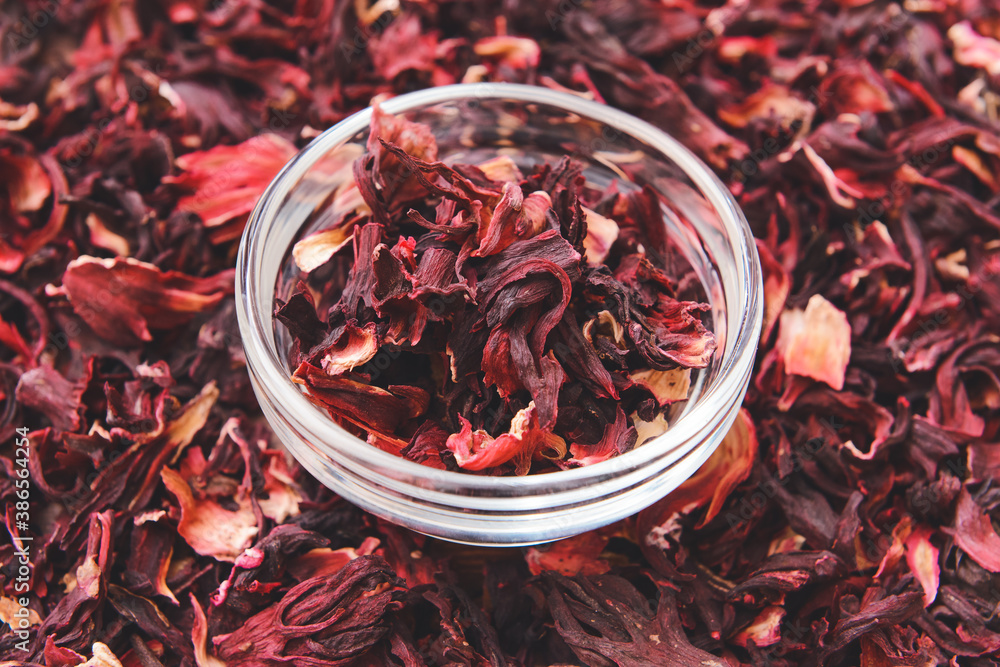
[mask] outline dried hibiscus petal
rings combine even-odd
[[[178,473],[166,467],[160,473],[168,491],[176,497],[180,511],[177,531],[198,553],[227,561],[235,561],[238,555],[248,546],[258,530],[249,502],[243,497],[236,510],[227,508],[214,499],[208,498],[196,499],[187,481]]]
[[[399,589],[401,583],[383,559],[369,555],[353,559],[341,569],[306,580],[290,589],[281,600],[251,617],[239,629],[219,639],[218,655],[223,660],[253,667],[267,667],[271,665],[308,660],[312,663],[333,666],[349,664],[379,641],[389,630],[389,615],[403,606]]]
[[[850,356],[850,328],[845,315],[820,295],[811,297],[804,311],[792,310],[782,312],[777,348],[781,353],[786,373],[808,377],[825,382],[838,391],[843,388],[845,373]]]
[[[948,532],[952,532],[959,547],[981,566],[992,572],[1000,572],[1000,536],[993,527],[990,517],[978,504],[967,489],[963,488],[959,494],[956,511],[954,528]]]
[[[233,270],[224,271],[208,278],[198,278],[175,272],[162,272],[155,266],[129,258],[106,260],[84,256],[69,263],[63,276],[61,288],[49,289],[50,295],[66,295],[77,314],[102,338],[120,345],[132,345],[152,340],[152,331],[173,328],[188,322],[198,314],[212,309],[233,291]]]
[[[547,572],[545,578],[548,590],[548,600],[556,629],[577,656],[587,664],[603,667],[615,665],[622,667],[708,665],[721,667],[725,662],[691,644],[684,632],[677,613],[675,599],[667,587],[661,587],[657,610],[627,580],[611,575],[564,577],[553,572]]]
[[[450,436],[445,445],[453,453],[460,468],[476,471],[497,466],[517,458],[516,469],[519,474],[525,474],[530,467],[532,458],[537,455],[559,460],[566,452],[566,445],[562,438],[539,427],[536,407],[533,402],[513,416],[509,432],[495,439],[482,430],[472,432],[470,424],[461,415],[462,431]]]
[[[69,191],[66,179],[57,161],[49,154],[38,156],[11,150],[5,146],[0,146],[0,179],[5,184],[6,196],[0,204],[0,216],[3,220],[3,231],[0,235],[0,272],[11,274],[17,271],[25,259],[54,239],[61,230],[69,209],[61,199]],[[45,217],[46,202],[51,199],[53,204]]]
[[[17,384],[16,397],[23,404],[45,414],[57,429],[76,431],[80,424],[79,412],[84,382],[76,383],[70,382],[54,369],[46,366],[40,366],[24,373]]]
[[[296,152],[295,147],[286,140],[275,134],[263,134],[236,146],[218,146],[207,151],[191,153],[178,158],[177,163],[183,173],[176,177],[165,177],[163,182],[176,184],[179,188],[195,192],[180,198],[177,209],[199,215],[207,227],[213,230],[212,238],[215,243],[237,238],[242,232],[243,224],[260,194],[281,168]]]

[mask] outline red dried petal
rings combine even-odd
[[[967,489],[963,487],[959,494],[952,528],[942,529],[954,537],[956,544],[974,561],[991,572],[1000,572],[1000,537],[994,529],[990,517],[978,504]]]
[[[337,549],[321,548],[313,549],[294,558],[288,565],[288,572],[300,582],[317,577],[323,577],[335,574],[345,567],[349,563],[359,557],[374,553],[379,546],[380,542],[377,538],[369,537],[364,540],[361,545],[356,548],[348,547]]]
[[[565,464],[572,466],[576,465],[584,466],[602,462],[612,457],[630,450],[636,443],[637,433],[635,428],[618,405],[616,409],[614,422],[608,423],[601,439],[597,444],[593,445],[572,444],[569,449],[572,456]]]
[[[500,64],[515,70],[532,69],[538,66],[541,50],[537,42],[532,39],[504,35],[500,36],[482,38],[476,42],[473,48],[477,55],[487,58],[496,58]]]
[[[263,515],[280,524],[300,513],[300,504],[303,499],[302,491],[295,482],[282,452],[273,450],[268,452],[269,456],[269,463],[263,470],[264,480],[263,489],[267,496],[266,498],[258,498],[257,502]]]
[[[755,426],[746,410],[741,410],[729,431],[714,453],[696,473],[663,499],[638,513],[635,523],[640,534],[653,534],[658,530],[663,535],[671,532],[681,514],[688,514],[708,504],[708,509],[698,526],[702,527],[718,515],[726,499],[736,486],[748,477],[756,459],[759,446]],[[641,545],[644,551],[658,549],[655,539],[648,539]]]
[[[308,387],[312,396],[338,417],[384,434],[392,433],[400,423],[417,416],[422,412],[421,406],[408,399],[407,395],[399,394],[348,378],[331,376],[309,363],[302,363],[292,376],[293,381]]]
[[[130,258],[101,259],[83,255],[69,263],[62,279],[62,289],[76,312],[102,338],[120,345],[132,345],[153,339],[151,331],[174,328],[185,324],[198,314],[212,309],[234,290],[234,270],[226,270],[208,278],[198,278],[172,271],[161,272],[156,266]]]
[[[363,365],[373,358],[378,350],[378,344],[375,332],[375,324],[371,323],[360,328],[348,322],[338,336],[323,347],[319,357],[320,365],[325,372],[332,376],[350,372],[355,368]]]
[[[144,595],[161,595],[172,601],[176,605],[178,601],[168,584],[167,579],[171,557],[173,553],[174,533],[172,529],[160,523],[159,519],[167,514],[161,510],[157,512],[144,514],[134,520],[137,526],[133,529],[127,567],[124,574],[126,582],[131,590]]]
[[[356,558],[336,572],[306,580],[290,589],[280,601],[265,608],[249,618],[232,633],[218,639],[218,656],[228,664],[239,664],[248,667],[263,667],[283,663],[309,663],[331,667],[346,666],[379,642],[388,632],[390,615],[402,606],[398,589],[399,581],[383,559],[369,555]]]
[[[535,455],[548,452],[551,458],[560,458],[565,454],[566,446],[564,440],[540,427],[536,408],[533,402],[513,416],[509,432],[494,439],[483,430],[472,431],[470,423],[460,415],[459,419],[462,427],[461,432],[450,435],[445,445],[454,455],[459,466],[468,470],[478,471],[493,467],[515,460],[517,475],[526,474]]]
[[[0,273],[15,273],[21,266],[23,261],[55,238],[62,229],[68,210],[63,198],[69,193],[69,187],[61,167],[50,153],[35,158],[29,155],[16,155],[2,149],[0,153],[0,182],[7,183],[8,201],[0,204],[0,214],[15,220],[4,220],[5,229],[0,235]],[[33,220],[51,196],[53,201],[47,220],[42,225]]]
[[[217,227],[240,216],[248,214],[271,180],[297,151],[294,145],[275,134],[266,133],[234,146],[218,146],[209,150],[190,153],[178,158],[177,165],[183,172],[180,176],[163,178],[164,183],[172,183],[196,193],[180,198],[177,209],[197,213],[208,227]]]
[[[836,68],[823,81],[820,87],[820,93],[823,98],[836,113],[852,114],[873,113],[892,111],[894,107],[881,77],[875,71],[870,63],[848,58],[837,59]]]
[[[764,291],[764,315],[760,341],[765,344],[769,341],[774,327],[778,324],[780,315],[785,309],[786,301],[791,289],[792,281],[787,272],[763,240],[757,239],[756,244],[762,267]]]
[[[62,647],[56,646],[52,636],[47,636],[45,642],[43,653],[46,667],[77,667],[86,662],[86,658],[75,651]]]
[[[768,83],[737,105],[717,111],[720,119],[733,127],[744,128],[753,122],[759,122],[761,118],[775,119],[785,131],[792,129],[794,123],[800,133],[808,132],[816,110],[814,104],[797,96],[784,85]]]
[[[981,481],[990,479],[1000,483],[1000,449],[995,443],[973,442],[968,445],[969,467],[971,471],[973,481]]]
[[[609,542],[609,536],[600,531],[591,531],[575,537],[557,541],[542,547],[530,547],[525,554],[525,560],[531,573],[536,576],[545,571],[553,571],[565,576],[604,574],[610,570],[610,563],[598,557]]]
[[[485,228],[480,230],[480,246],[471,253],[475,257],[483,257],[501,252],[516,240],[530,238],[543,231],[546,225],[546,211],[551,208],[551,198],[544,192],[534,192],[525,197],[520,187],[514,183],[505,183],[503,190],[503,194]]]
[[[81,402],[85,382],[72,383],[55,370],[47,366],[40,366],[25,372],[18,382],[16,389],[16,397],[21,403],[46,415],[55,427],[61,430],[72,431],[79,429],[81,423],[80,414]]]
[[[385,144],[390,144],[406,155],[418,160],[432,162],[437,159],[437,145],[433,134],[428,126],[410,121],[400,116],[384,113],[376,100],[372,103],[372,115],[367,150],[371,158],[370,164],[363,156],[355,162],[355,177],[362,195],[373,211],[382,210],[382,202],[391,206],[394,202],[404,202],[423,195],[426,191],[423,184],[414,177],[414,170]],[[369,186],[370,179],[377,179],[381,193],[375,197]],[[363,175],[359,179],[359,167]]]
[[[0,153],[0,178],[6,187],[9,204],[15,213],[23,213],[37,211],[43,206],[53,192],[52,184],[46,172],[38,160],[29,155],[17,155],[5,150]]]
[[[437,32],[423,30],[418,16],[407,13],[396,18],[382,31],[376,34],[367,45],[373,64],[383,77],[390,80],[407,70],[430,71],[434,69],[438,44]]]
[[[655,664],[664,667],[688,667],[695,664],[704,667],[725,667],[726,662],[692,645],[685,634],[676,607],[676,599],[664,586],[660,586],[660,597],[655,611],[646,599],[626,580],[610,575],[588,577],[580,576],[570,579],[547,571],[548,600],[556,630],[581,661],[587,664],[638,667]]]

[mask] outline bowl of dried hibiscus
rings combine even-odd
[[[569,93],[516,84],[466,84],[428,89],[378,102],[325,131],[288,163],[267,189],[252,213],[241,244],[237,270],[238,315],[251,378],[263,410],[278,439],[314,475],[340,495],[375,514],[429,535],[466,543],[508,545],[538,543],[570,536],[629,516],[661,498],[691,476],[722,441],[740,409],[756,353],[763,312],[760,264],[749,225],[715,174],[672,137],[629,114]]]

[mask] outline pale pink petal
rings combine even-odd
[[[176,498],[180,508],[180,517],[177,530],[194,551],[205,556],[210,556],[222,561],[234,562],[257,534],[256,520],[249,498],[237,498],[239,508],[235,511],[224,508],[211,498],[195,499],[190,487],[181,475],[169,468],[161,470],[161,477],[167,489]]]
[[[989,37],[984,37],[975,31],[970,22],[966,20],[955,24],[948,31],[947,35],[954,45],[954,58],[960,64],[983,69],[993,75],[1000,74],[1000,41]]]
[[[757,647],[771,646],[781,640],[781,623],[785,615],[784,607],[772,605],[764,608],[749,625],[740,631],[732,638],[732,642],[745,648],[751,639]]]
[[[584,239],[583,244],[586,251],[587,264],[594,266],[602,265],[612,246],[618,237],[620,229],[615,221],[584,207],[584,212],[587,224],[587,235]]]
[[[226,664],[221,660],[209,654],[207,649],[208,625],[204,612],[194,594],[190,594],[190,598],[194,613],[194,619],[191,632],[192,643],[194,648],[195,660],[197,667],[226,667]]]
[[[356,367],[364,365],[374,357],[378,349],[378,343],[375,333],[375,323],[370,323],[361,328],[348,324],[342,336],[335,343],[325,350],[321,359],[321,366],[325,372],[331,375],[338,375],[352,371]]]
[[[492,58],[497,58],[504,64],[514,69],[536,68],[540,60],[541,50],[537,42],[531,39],[509,36],[495,36],[480,39],[473,47],[476,54],[483,57]]]
[[[940,579],[939,550],[932,545],[929,538],[933,534],[933,530],[926,526],[920,526],[912,532],[906,541],[906,558],[910,569],[921,585],[924,591],[924,607],[929,606],[936,597]]]
[[[524,178],[516,164],[509,156],[504,155],[500,155],[480,163],[477,166],[483,171],[486,176],[492,180],[502,182],[519,182]]]
[[[817,294],[811,297],[804,311],[798,309],[786,311],[781,315],[779,336],[776,347],[781,352],[786,373],[808,377],[824,382],[837,390],[843,389],[845,375],[851,352],[851,329],[846,316],[822,296]]]

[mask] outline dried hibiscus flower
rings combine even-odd
[[[384,112],[375,104],[366,151],[353,161],[353,183],[336,194],[344,209],[333,226],[304,237],[292,251],[301,279],[275,310],[292,338],[293,379],[342,426],[384,450],[434,467],[490,474],[524,474],[589,465],[625,452],[665,429],[672,406],[689,399],[692,370],[708,366],[716,341],[702,319],[708,304],[679,300],[674,276],[666,274],[660,203],[655,193],[626,183],[601,192],[585,180],[581,166],[570,159],[536,166],[526,175],[505,155],[477,164],[442,163],[430,128]]]

